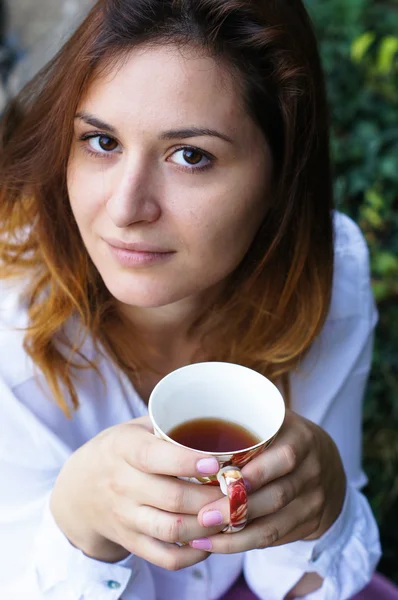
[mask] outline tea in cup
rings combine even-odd
[[[217,474],[188,479],[197,483],[215,485],[220,485],[222,491],[230,499],[230,523],[225,532],[237,532],[247,524],[247,492],[240,469],[271,444],[283,423],[285,412],[285,405],[281,394],[276,386],[264,376],[246,367],[230,363],[214,362],[204,362],[190,365],[176,370],[165,377],[155,386],[149,401],[149,413],[156,435],[162,439],[217,458],[221,468]]]

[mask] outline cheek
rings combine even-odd
[[[101,189],[98,189],[98,181],[96,186],[85,170],[73,163],[68,167],[67,178],[67,186],[70,205],[76,221],[80,229],[83,229],[85,224],[89,224],[99,211],[103,201]]]
[[[214,195],[211,202],[201,206],[201,211],[192,211],[190,234],[200,248],[202,256],[206,255],[207,259],[214,260],[218,263],[233,263],[233,267],[239,263],[250,246],[260,226],[266,211],[266,203],[265,194],[248,195],[248,190],[238,188],[218,197]],[[186,237],[188,245],[190,239]]]

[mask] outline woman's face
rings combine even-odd
[[[198,297],[221,282],[238,266],[248,249],[265,215],[271,171],[270,151],[260,130],[245,112],[236,82],[225,67],[193,50],[158,47],[134,49],[124,63],[94,80],[78,109],[75,121],[75,134],[69,162],[67,180],[71,207],[88,253],[112,295],[123,304],[142,308],[166,306],[185,299]]]

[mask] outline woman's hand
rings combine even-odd
[[[241,532],[230,534],[208,535],[201,539],[190,541],[192,547],[218,553],[233,553],[279,545],[299,540],[318,538],[331,526],[341,512],[345,494],[346,479],[338,449],[328,434],[318,426],[291,411],[287,411],[284,424],[276,439],[271,446],[245,466],[242,471],[250,489],[248,506],[250,523]],[[198,515],[199,524],[204,525],[211,515],[210,511],[220,511],[225,525],[229,522],[229,503],[226,497],[202,508]]]
[[[222,497],[219,487],[199,485],[176,479],[177,476],[189,477],[218,472],[218,460],[158,439],[153,434],[149,418],[145,417],[112,427],[102,432],[77,450],[66,463],[60,473],[53,490],[50,505],[55,521],[73,545],[81,549],[87,556],[108,562],[117,562],[132,552],[150,562],[169,570],[177,570],[200,562],[209,555],[205,552],[193,549],[188,545],[180,547],[174,542],[186,542],[206,534],[206,529],[197,522],[197,514],[201,507]],[[210,535],[217,533],[224,527],[220,525],[209,528]]]

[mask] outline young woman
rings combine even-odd
[[[371,357],[376,312],[370,288],[367,248],[360,231],[347,217],[333,212],[325,94],[316,45],[307,14],[299,0],[101,0],[55,59],[36,77],[9,109],[2,127],[0,218],[1,277],[0,336],[0,597],[9,600],[118,600],[218,600],[243,572],[250,588],[263,600],[297,597],[344,600],[363,587],[371,577],[380,554],[377,527],[366,499],[359,490],[367,480],[361,469],[361,405]],[[217,472],[218,463],[199,454],[158,440],[152,433],[145,405],[156,382],[177,367],[204,360],[232,361],[256,369],[281,386],[290,410],[274,445],[242,469],[249,488],[249,524],[239,533],[221,534],[229,520],[228,501],[217,488],[194,485],[175,477]]]

